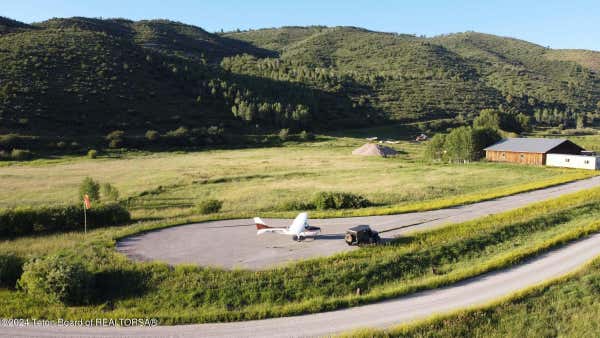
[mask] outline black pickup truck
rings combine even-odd
[[[367,225],[360,225],[347,229],[344,239],[348,245],[355,245],[374,244],[380,242],[380,237],[377,231],[373,230]]]

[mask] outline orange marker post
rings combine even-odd
[[[91,205],[89,197],[87,194],[85,194],[83,199],[84,205],[84,233],[87,233],[87,217],[86,210],[90,209],[91,207]]]

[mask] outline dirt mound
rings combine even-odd
[[[393,156],[397,155],[397,151],[389,147],[384,146],[380,144],[368,143],[354,150],[352,154],[356,155],[371,156],[380,156],[384,157]]]

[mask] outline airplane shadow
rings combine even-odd
[[[325,234],[323,235],[319,235],[314,239],[323,240],[337,240],[344,239],[344,234]]]

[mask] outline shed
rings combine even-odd
[[[564,139],[540,138],[509,138],[501,141],[491,146],[484,149],[486,153],[486,158],[488,161],[521,163],[527,164],[542,165],[546,164],[546,160],[547,154],[567,154],[578,155],[585,149],[568,140]]]
[[[397,151],[389,147],[378,144],[371,143],[367,143],[351,152],[353,155],[374,156],[378,156],[385,157],[397,155]]]
[[[546,165],[551,166],[573,168],[596,170],[600,170],[600,157],[592,155],[582,155],[560,154],[551,154],[547,154],[546,161]]]

